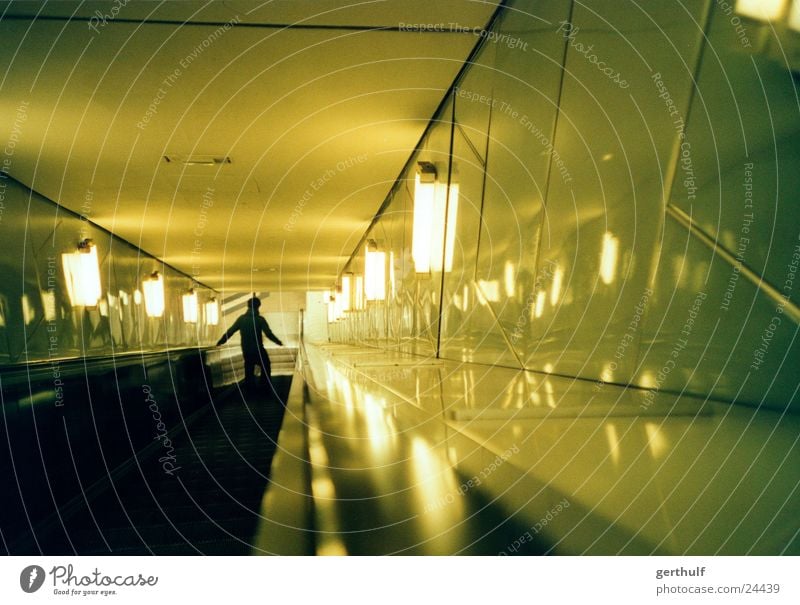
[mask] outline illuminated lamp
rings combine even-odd
[[[198,299],[197,294],[191,287],[188,292],[182,296],[183,310],[183,318],[186,323],[197,323],[198,319]]]
[[[779,19],[784,15],[787,4],[787,0],[737,0],[735,8],[736,12],[740,15],[763,21],[773,21]]]
[[[386,253],[382,251],[378,251],[374,242],[367,244],[365,248],[365,297],[367,301],[376,300],[385,300],[386,288]]]
[[[419,162],[417,168],[415,179],[413,214],[412,249],[412,257],[417,273],[430,273],[436,194],[436,170],[433,164],[429,162]]]
[[[342,312],[349,311],[352,306],[351,302],[353,289],[352,288],[352,274],[346,274],[342,276],[341,285],[341,308]]]
[[[76,252],[62,254],[62,264],[69,298],[72,306],[85,306],[92,307],[96,306],[101,296],[101,284],[97,249],[91,239],[86,239],[79,243]]]
[[[211,326],[217,326],[219,322],[219,306],[218,302],[216,298],[212,298],[211,300],[204,305],[205,309],[206,323]]]
[[[164,298],[164,288],[163,277],[157,270],[142,281],[142,288],[144,295],[145,309],[147,316],[156,318],[162,317],[165,309]]]

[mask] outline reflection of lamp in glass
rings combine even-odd
[[[332,298],[333,298],[334,320],[340,320],[344,315],[344,308],[343,310],[344,303],[343,296],[341,291],[337,291]]]
[[[426,273],[430,271],[436,186],[436,170],[433,164],[429,162],[419,162],[415,178],[412,243],[412,257],[417,273]]]
[[[604,232],[603,239],[600,266],[600,276],[603,283],[609,286],[615,279],[617,267],[619,242],[618,239],[609,232]]]
[[[219,322],[219,306],[218,302],[216,298],[212,298],[209,302],[205,303],[205,309],[206,323],[211,326],[217,326]]]
[[[101,295],[101,286],[99,264],[96,247],[91,239],[86,239],[78,244],[78,248],[76,252],[62,254],[62,264],[69,298],[72,306],[96,306]]]
[[[142,283],[142,288],[144,293],[145,307],[146,314],[150,317],[162,317],[164,312],[164,288],[163,277],[158,271],[154,271],[149,277],[144,279]]]
[[[788,24],[790,28],[797,32],[800,32],[800,3],[796,0],[792,4],[788,19]]]
[[[335,313],[335,300],[330,291],[325,290],[323,294],[323,299],[326,304],[328,317],[328,322],[331,323],[336,320]]]
[[[341,287],[341,308],[342,312],[348,311],[351,309],[352,285],[352,274],[346,274],[342,276]]]
[[[534,313],[535,318],[540,318],[543,314],[546,296],[545,290],[539,290],[537,294],[535,302]]]
[[[23,321],[25,325],[32,323],[36,316],[35,310],[29,298],[28,294],[23,294],[21,298],[21,302],[23,314]]]
[[[437,193],[434,206],[432,236],[431,268],[436,271],[442,271],[442,256],[444,252],[444,269],[446,273],[452,271],[454,250],[456,222],[458,209],[459,187],[458,182],[451,182],[448,201],[448,189],[443,186],[437,187]]]
[[[389,274],[390,296],[393,300],[396,294],[396,285],[395,262],[395,256],[393,251],[389,251]]]
[[[46,321],[51,322],[56,320],[56,305],[55,292],[52,290],[42,291],[42,299],[44,311],[44,317]]]
[[[511,298],[515,296],[516,292],[516,284],[515,265],[511,262],[507,260],[504,266],[504,290],[507,298]]]
[[[558,302],[561,293],[563,278],[563,271],[559,265],[555,270],[553,276],[551,293],[550,294],[550,301],[551,305],[555,306]]]
[[[355,275],[355,292],[354,305],[357,310],[362,310],[364,307],[364,278],[360,275]]]
[[[198,319],[198,299],[197,294],[191,287],[188,292],[182,296],[183,308],[183,318],[186,323],[197,323]]]
[[[787,0],[737,0],[735,10],[740,15],[764,21],[770,21],[778,19],[784,14],[787,4]]]
[[[377,248],[373,241],[372,244],[368,243],[365,248],[365,293],[367,301],[374,300],[385,300],[386,260],[386,253],[369,247]]]

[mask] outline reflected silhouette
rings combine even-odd
[[[244,360],[245,372],[245,384],[252,387],[255,382],[255,366],[261,366],[261,382],[265,385],[270,382],[271,366],[269,357],[263,345],[262,334],[279,346],[284,345],[271,330],[266,320],[259,312],[261,302],[258,297],[254,296],[247,303],[247,309],[245,313],[238,317],[234,323],[220,339],[217,343],[217,347],[223,344],[234,334],[239,330],[241,338],[241,346]]]

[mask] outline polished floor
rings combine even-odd
[[[316,420],[320,446],[332,471],[317,479],[325,491],[357,497],[355,504],[335,500],[336,508],[361,506],[364,491],[386,507],[392,520],[447,528],[448,516],[464,510],[464,478],[480,479],[478,491],[524,530],[517,536],[533,535],[545,552],[555,554],[800,554],[799,495],[796,488],[800,474],[800,419],[795,415],[663,391],[658,392],[500,367],[424,357],[366,347],[328,344],[307,347],[305,378],[312,387],[311,406],[318,410],[309,422],[313,434]],[[347,534],[332,550],[360,551],[364,546]],[[507,544],[519,553],[519,538]],[[364,530],[350,520],[348,527]]]

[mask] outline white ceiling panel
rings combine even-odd
[[[169,2],[129,2],[105,25],[90,29],[86,20],[114,3],[6,3],[0,25],[0,113],[11,116],[21,101],[28,101],[28,114],[9,173],[50,198],[79,213],[91,197],[89,218],[190,274],[198,268],[200,281],[223,290],[307,289],[328,287],[371,220],[478,37],[470,33],[434,33],[365,29],[376,26],[397,27],[398,23],[455,23],[482,26],[489,20],[495,4],[453,0],[445,2],[374,2],[347,7],[335,2]],[[263,27],[256,24],[291,24],[305,19],[316,27]],[[234,18],[249,25],[225,29],[216,23]],[[191,254],[200,238],[203,255]],[[214,157],[230,159],[220,163],[203,163]],[[186,165],[175,158],[198,160]],[[28,18],[38,12],[48,19]],[[73,13],[84,20],[67,20]]]

